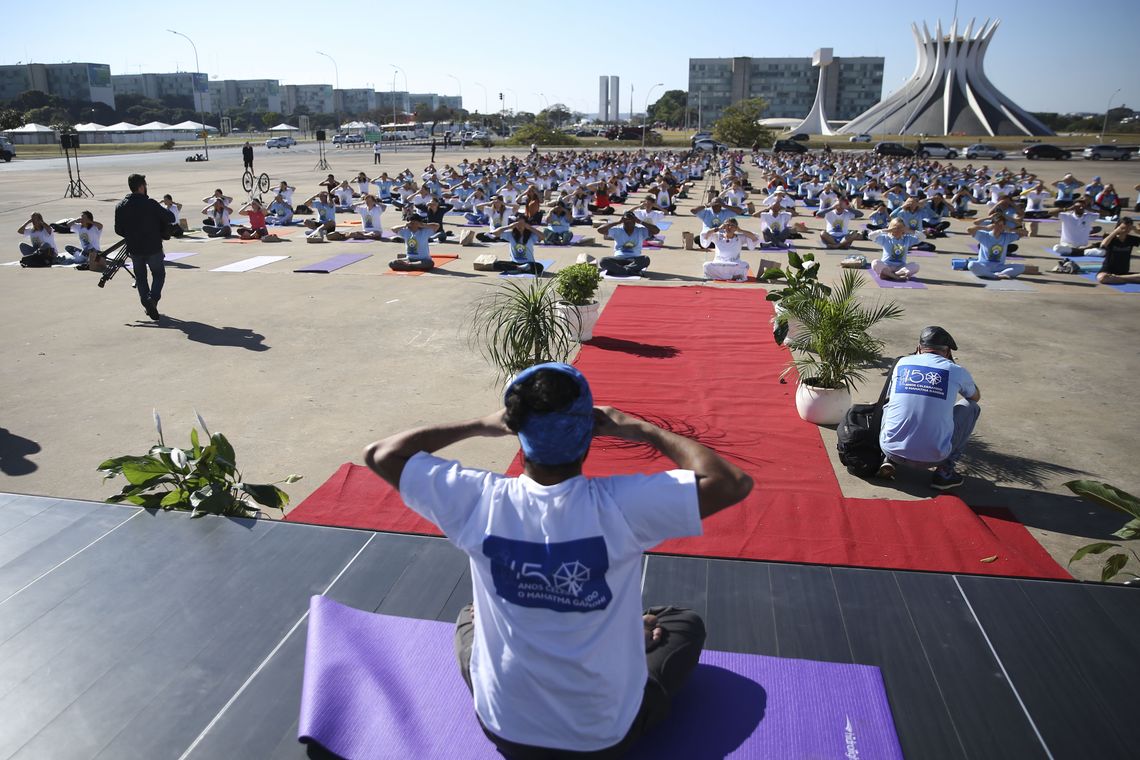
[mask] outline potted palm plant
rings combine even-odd
[[[831,292],[830,287],[818,281],[819,263],[812,252],[801,255],[791,250],[788,254],[788,266],[783,268],[779,267],[770,267],[763,272],[759,279],[766,281],[784,281],[785,287],[769,292],[765,299],[774,303],[775,314],[772,322],[774,339],[779,344],[788,345],[801,328],[799,321],[789,316],[787,306],[794,298],[824,296]]]
[[[804,420],[822,425],[839,423],[851,402],[850,390],[852,385],[864,380],[866,367],[880,356],[884,344],[869,333],[880,321],[902,317],[903,309],[893,302],[868,307],[860,303],[855,295],[865,283],[864,277],[855,271],[844,270],[840,283],[825,294],[797,294],[783,300],[789,317],[799,320],[803,329],[789,343],[793,356],[784,374],[796,371],[799,381],[796,396],[797,411]]]
[[[577,263],[559,271],[555,278],[555,288],[560,298],[557,308],[574,328],[579,341],[589,340],[600,315],[600,305],[594,298],[602,278],[600,272],[595,265],[588,263]]]
[[[536,279],[520,281],[509,280],[475,301],[472,307],[469,337],[470,344],[498,371],[502,381],[532,365],[552,361],[565,361],[575,348],[575,328],[558,309],[553,280]]]

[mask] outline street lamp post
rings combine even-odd
[[[651,87],[647,93],[645,101],[645,115],[643,123],[641,147],[645,148],[646,135],[648,116],[648,102],[654,89],[664,86],[663,83],[656,83]]]
[[[484,96],[484,109],[483,113],[485,117],[488,112],[488,107],[487,90],[485,86],[478,82],[474,83],[481,88],[483,92]]]
[[[446,75],[455,80],[457,84],[457,88],[459,100],[459,110],[462,111],[463,109],[463,103],[461,81],[459,78],[451,74]]]
[[[336,91],[339,90],[339,72],[337,64],[334,58],[330,55],[321,51],[316,51],[317,54],[326,57],[334,64],[335,87],[333,95],[334,117],[336,122],[334,131],[339,132],[340,127],[339,110],[336,106]]]
[[[1112,99],[1120,92],[1122,88],[1117,88],[1110,96],[1106,104],[1105,112],[1100,139],[1103,142],[1107,130],[1108,112],[1110,109]]]
[[[394,64],[389,65],[394,69],[393,76],[393,123],[397,123],[396,114],[395,84],[396,80],[396,73],[397,71],[403,75],[405,84],[405,91],[408,87],[408,82],[406,72],[400,67]]]
[[[199,112],[201,121],[205,160],[209,159],[207,136],[207,128],[204,119],[204,93],[197,92],[198,98]],[[197,91],[197,78],[201,73],[199,69],[198,55],[195,44],[191,38],[183,33],[170,29],[166,31],[182,37],[186,39],[192,46],[195,57],[195,72],[192,78],[192,91]]]

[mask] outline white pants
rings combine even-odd
[[[902,265],[892,265],[887,263],[881,259],[871,261],[871,266],[875,273],[881,275],[884,270],[888,270],[892,273],[896,273],[900,270],[905,269],[909,275],[913,275],[917,273],[920,267],[917,263],[909,262]]]
[[[744,261],[727,261],[715,260],[703,263],[704,274],[707,279],[718,280],[729,280],[746,277],[750,266]]]

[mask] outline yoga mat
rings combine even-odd
[[[268,255],[264,256],[257,256],[246,259],[221,267],[209,270],[213,272],[246,272],[279,261],[289,258],[290,257],[285,255],[271,256]]]
[[[1080,276],[1093,282],[1103,287],[1108,287],[1123,293],[1140,293],[1140,284],[1136,283],[1114,284],[1110,284],[1100,283],[1096,278],[1097,273],[1083,273]]]
[[[873,269],[867,269],[868,272],[873,282],[881,288],[896,289],[926,289],[926,285],[918,280],[912,279],[905,281],[893,281],[881,278]]]
[[[430,255],[436,268],[446,265],[460,257],[456,255],[438,254]],[[418,276],[429,273],[424,271],[397,271],[389,269],[382,274],[389,275]]]
[[[610,274],[610,273],[603,271],[601,275],[603,279],[607,279],[619,281],[625,281],[630,282],[645,279],[639,275],[627,276]]]
[[[1025,292],[1036,292],[1036,288],[1029,284],[1015,279],[1005,280],[981,278],[968,270],[954,270],[958,275],[967,280],[975,283],[984,285],[986,289],[998,291]]]
[[[543,274],[551,273],[555,263],[555,260],[537,259],[536,261],[543,266]],[[533,274],[522,273],[500,272],[500,277],[517,278],[534,278]]]
[[[197,255],[199,252],[169,252],[164,255],[165,262],[176,261]]]
[[[945,495],[921,501],[844,498],[818,428],[801,420],[794,406],[795,384],[777,381],[791,355],[764,330],[724,331],[724,325],[767,325],[774,312],[756,288],[701,287],[618,287],[604,308],[593,339],[583,344],[575,363],[591,383],[595,403],[611,405],[709,445],[747,471],[758,485],[744,502],[705,521],[703,536],[666,541],[653,551],[686,555],[1047,578],[1069,577],[1022,525],[1006,522],[1001,533],[958,498]],[[439,535],[437,528],[405,508],[398,493],[365,467],[347,463],[287,515],[285,520],[398,532]],[[663,471],[675,466],[649,447],[605,438],[594,439],[584,467],[587,477]],[[694,388],[733,388],[733,393],[693,393]],[[518,457],[506,471],[513,476],[522,471]],[[872,373],[867,385],[876,392],[881,381]]]
[[[583,240],[583,236],[575,234],[569,243],[565,244],[555,244],[543,242],[541,241],[536,243],[537,246],[544,247],[555,247],[557,248],[566,247],[579,244]],[[507,241],[499,241],[503,243]]]
[[[322,596],[311,597],[298,737],[347,758],[501,758],[478,725],[472,699],[455,664],[453,623],[394,617],[353,609]],[[903,760],[879,668],[875,667],[711,651],[702,652],[700,663],[671,705],[669,719],[654,727],[630,752],[632,758],[782,758],[849,758],[856,749],[860,758]]]
[[[319,263],[293,270],[295,272],[329,273],[365,259],[371,257],[371,254],[342,254],[328,259]]]

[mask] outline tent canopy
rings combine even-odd
[[[119,132],[132,131],[137,129],[137,125],[126,122],[120,122],[109,126],[105,127],[100,131],[115,132]]]
[[[201,131],[203,127],[202,123],[198,122],[193,122],[191,119],[178,124],[172,125],[171,129],[187,131]],[[206,131],[213,133],[219,131],[215,128],[210,126],[206,126]]]
[[[268,132],[285,131],[300,131],[297,127],[292,126],[285,123],[282,123],[275,126],[269,128]]]
[[[74,125],[73,129],[77,132],[92,132],[104,129],[104,126],[96,123],[81,123]]]
[[[171,129],[171,125],[158,121],[153,121],[139,126],[137,129],[141,131],[143,130],[148,131],[162,131]]]
[[[21,127],[6,131],[16,133],[52,133],[55,131],[49,127],[34,123],[28,123]]]

